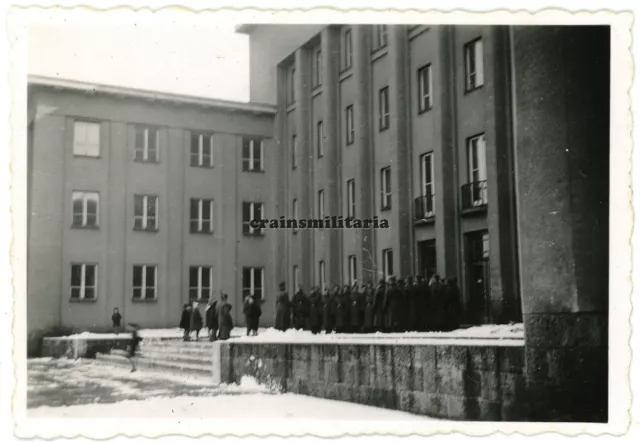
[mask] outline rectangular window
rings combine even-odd
[[[153,265],[134,265],[133,270],[133,300],[155,300],[157,297],[157,266]]]
[[[352,33],[351,29],[346,29],[343,34],[343,70],[351,68],[352,64]]]
[[[135,126],[135,137],[134,160],[138,162],[156,163],[159,159],[159,129],[140,126]]]
[[[213,233],[213,200],[209,199],[190,199],[190,233]]]
[[[256,138],[243,137],[243,171],[254,172],[264,172],[264,151],[263,140]]]
[[[149,195],[134,195],[134,229],[139,230],[156,231],[158,228],[158,197]]]
[[[354,219],[356,211],[355,192],[355,179],[351,179],[347,181],[347,216]]]
[[[389,90],[388,86],[379,89],[379,130],[382,131],[389,128],[390,123],[389,106]]]
[[[356,279],[357,281],[357,260],[356,255],[350,255],[348,258],[348,273],[349,279],[348,284],[352,284]]]
[[[318,218],[319,218],[323,219],[325,215],[324,202],[324,190],[319,190],[318,193]]]
[[[319,158],[323,157],[324,153],[324,134],[323,121],[318,121],[317,124],[316,138],[317,150],[317,154],[318,158]]]
[[[483,40],[479,38],[464,45],[465,67],[466,90],[471,91],[484,85],[483,50]]]
[[[319,270],[318,277],[319,275],[319,280],[318,284],[320,287],[321,292],[325,292],[324,291],[326,287],[326,274],[325,263],[323,260],[319,262]]]
[[[291,105],[295,103],[295,74],[296,70],[293,66],[289,71],[287,81],[288,88],[287,93],[287,104]]]
[[[373,47],[374,51],[381,49],[387,46],[387,25],[374,25]]]
[[[210,299],[212,295],[212,285],[213,275],[211,266],[191,266],[189,269],[189,298],[191,301],[204,300]]]
[[[346,145],[350,145],[354,143],[355,134],[354,123],[354,114],[353,105],[348,105],[345,110],[345,117],[346,139]]]
[[[297,199],[293,199],[292,204],[292,215],[293,217],[297,222],[298,218],[298,210]],[[298,228],[296,226],[293,230],[293,232],[294,234],[298,232]]]
[[[297,291],[298,285],[300,284],[299,273],[299,269],[297,265],[294,265],[293,268],[293,291]]]
[[[314,64],[313,87],[319,87],[322,83],[322,52],[319,48],[315,50],[314,57]]]
[[[466,208],[482,206],[487,204],[487,191],[486,150],[485,134],[481,134],[467,139],[468,173],[468,181],[467,189],[463,197],[463,206]]]
[[[191,167],[213,167],[213,156],[214,136],[210,134],[206,134],[194,132],[191,132],[190,147]]]
[[[99,157],[100,153],[100,123],[83,121],[75,121],[74,126],[73,154],[77,156]]]
[[[97,296],[97,265],[93,264],[71,264],[71,299],[78,300],[95,300]]]
[[[386,167],[381,169],[381,210],[387,210],[391,208],[391,167]]]
[[[77,191],[72,192],[72,227],[94,228],[98,227],[99,213],[99,193],[95,192]]]
[[[291,146],[291,150],[292,160],[291,158],[292,165],[292,169],[296,169],[297,167],[297,139],[296,134],[292,135]]]
[[[264,235],[264,229],[260,228],[256,228],[252,227],[250,222],[253,220],[260,220],[264,218],[264,206],[262,203],[250,202],[243,202],[243,235]]]
[[[420,114],[432,108],[432,78],[431,63],[419,68],[417,73],[418,77],[417,79],[418,83],[417,87],[418,95],[418,110]]]
[[[243,294],[247,294],[254,295],[256,299],[260,300],[264,299],[264,268],[243,267]]]
[[[383,272],[385,280],[386,281],[392,276],[394,272],[393,263],[393,249],[383,249]]]
[[[435,196],[434,163],[433,154],[431,151],[430,153],[424,154],[420,157],[420,178],[422,203],[421,210],[422,214],[418,214],[423,218],[427,218],[435,216]]]

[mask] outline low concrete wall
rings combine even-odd
[[[465,420],[514,421],[524,420],[527,414],[523,409],[525,390],[523,374],[524,346],[489,346],[397,344],[321,344],[249,343],[231,341],[218,345],[220,369],[214,368],[214,377],[225,383],[239,382],[243,375],[255,376],[261,383],[280,386],[283,391],[325,398],[383,407],[436,417]]]
[[[113,349],[117,349],[126,350],[131,341],[131,334],[127,334],[123,333],[121,338],[105,338],[93,337],[89,338],[79,337],[55,337],[42,339],[42,357],[51,357],[58,358],[62,357],[77,358],[94,358],[97,352],[108,353]]]

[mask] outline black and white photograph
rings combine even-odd
[[[12,144],[22,161],[23,221],[22,282],[13,287],[22,319],[14,327],[16,372],[25,421],[54,419],[60,436],[70,431],[64,421],[157,419],[177,423],[234,420],[286,422],[369,423],[371,432],[428,433],[425,429],[535,429],[536,424],[575,426],[574,430],[628,424],[628,329],[631,216],[627,201],[630,136],[625,131],[626,103],[612,99],[631,80],[615,69],[631,59],[616,14],[552,18],[509,16],[464,20],[388,13],[270,16],[266,13],[65,9],[31,13],[27,8],[18,12],[27,40],[19,81],[21,137]],[[120,428],[114,423],[104,435],[116,435]],[[33,426],[26,435],[44,436]]]

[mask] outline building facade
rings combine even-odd
[[[135,322],[144,327],[177,327],[183,304],[193,300],[205,303],[210,297],[219,298],[220,292],[228,293],[237,325],[242,323],[242,293],[249,291],[264,301],[265,319],[269,319],[273,303],[268,303],[270,288],[275,286],[273,267],[274,259],[271,234],[250,228],[250,217],[273,211],[273,186],[277,159],[273,144],[273,106],[212,100],[43,78],[29,79],[28,288],[28,329],[33,338],[52,328],[109,329],[113,308],[118,307],[125,322]]]
[[[252,99],[270,100],[278,109],[276,128],[280,145],[277,201],[280,215],[312,217],[334,215],[387,219],[391,228],[385,229],[280,232],[277,244],[284,259],[276,274],[291,286],[300,281],[303,287],[379,279],[394,275],[401,277],[418,274],[429,277],[434,274],[458,279],[463,295],[464,323],[474,324],[522,321],[517,255],[513,145],[513,110],[509,101],[512,86],[508,28],[479,26],[397,26],[377,25],[286,27],[255,25],[239,29],[250,34],[252,85],[257,82],[264,87],[251,87]]]

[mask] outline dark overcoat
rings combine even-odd
[[[217,307],[219,330],[218,335],[219,339],[224,340],[230,338],[230,333],[234,326],[232,317],[230,313],[232,308],[231,304],[225,301],[221,301]]]
[[[275,328],[282,331],[289,329],[290,325],[290,302],[289,298],[288,293],[283,291],[284,292],[280,292],[276,298],[276,309]]]
[[[252,303],[246,302],[243,310],[244,312],[246,325],[248,329],[253,330],[257,330],[259,327],[259,321],[262,311],[259,302],[255,301]]]
[[[333,297],[330,292],[326,292],[322,298],[322,328],[327,332],[333,331],[334,326],[334,301]]]
[[[308,313],[308,300],[302,289],[294,294],[292,301],[293,317],[293,325],[294,329],[305,329],[307,321]]]
[[[319,332],[322,326],[322,303],[319,291],[315,290],[310,293],[309,298],[309,306],[308,325],[310,330],[315,333]]]

